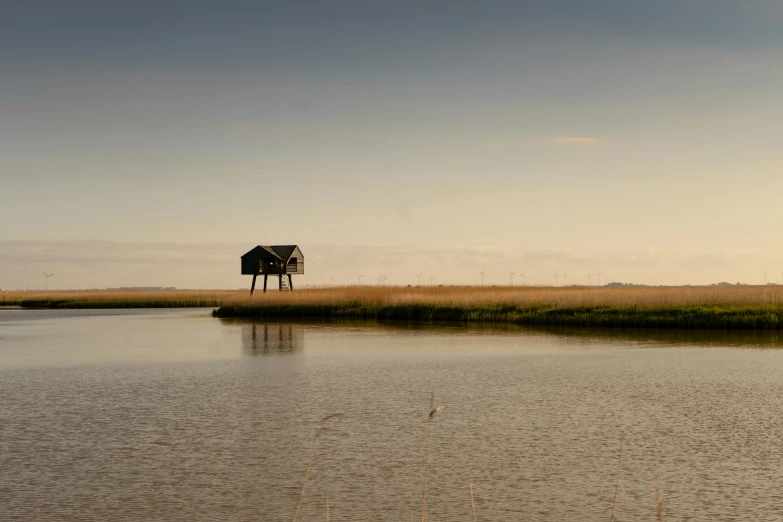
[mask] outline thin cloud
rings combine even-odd
[[[605,144],[607,141],[602,138],[583,136],[565,136],[561,137],[557,137],[549,140],[550,145],[563,146],[577,146],[581,147],[596,146]]]

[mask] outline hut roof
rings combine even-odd
[[[277,259],[287,263],[293,253],[297,249],[297,245],[280,245],[274,246],[258,245],[240,257],[243,258],[250,256],[258,258],[270,258]]]
[[[298,245],[279,245],[277,246],[272,246],[270,247],[280,258],[286,262],[290,259],[293,253],[296,249]]]

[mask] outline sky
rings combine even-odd
[[[509,284],[509,270],[526,274],[514,283],[554,284],[553,274],[569,273],[569,285],[616,281],[649,284],[708,284],[721,281],[753,283],[783,282],[783,247],[779,244],[783,186],[783,31],[783,4],[778,0],[638,0],[333,1],[323,2],[0,0],[0,289],[43,288],[43,271],[55,273],[49,287],[177,286],[183,288],[241,288],[250,284],[240,273],[239,256],[257,244],[299,244],[305,256],[306,275],[296,277],[299,285],[369,282],[385,275],[390,284],[409,284],[434,277],[435,284],[479,284],[484,269],[487,284]]]

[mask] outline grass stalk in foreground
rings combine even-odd
[[[611,515],[610,522],[614,522],[615,509],[616,507],[619,489],[620,476],[623,450],[624,439],[621,434],[620,445],[620,449],[618,457],[618,466],[617,470],[614,497],[611,511]]]
[[[305,507],[305,509],[302,516],[299,520],[298,522],[303,522],[303,521],[309,512],[310,508],[310,504],[308,503]]]
[[[656,511],[658,522],[665,522],[666,518],[666,509],[665,504],[658,488],[654,488],[654,500],[656,507]]]
[[[432,391],[430,403],[430,412],[427,420],[426,437],[426,446],[425,469],[421,505],[421,518],[422,522],[426,522],[426,516],[427,512],[426,505],[426,497],[428,482],[428,477],[430,458],[430,451],[431,427],[432,421],[436,413],[440,412],[442,408],[441,406],[435,406],[435,393]]]
[[[325,416],[320,420],[311,444],[311,449],[307,464],[305,469],[303,481],[300,490],[298,499],[292,519],[292,522],[297,522],[297,518],[304,495],[311,468],[315,457],[317,442],[324,425],[329,420],[340,416],[343,414],[337,413]],[[302,518],[303,519],[309,509],[309,503]]]
[[[311,503],[306,504],[301,517],[298,516],[304,495],[310,470],[315,460],[317,442],[324,425],[329,420],[343,415],[338,413],[326,416],[320,420],[311,444],[311,449],[292,522],[303,522],[310,510]],[[442,411],[443,406],[435,406],[435,395],[432,391],[430,402],[430,411],[426,423],[426,446],[425,469],[421,502],[421,522],[427,522],[427,505],[426,500],[430,459],[431,425],[436,414]],[[619,494],[619,488],[624,450],[624,435],[621,435],[618,456],[614,493],[611,509],[610,522],[617,522],[615,515]],[[658,488],[653,488],[657,522],[666,522],[666,505]],[[473,486],[471,473],[468,474],[471,515],[472,522],[476,522],[476,517]],[[326,522],[330,521],[329,494],[325,492]],[[413,511],[409,511],[409,521],[413,522]]]
[[[470,473],[468,474],[469,480],[469,484],[470,502],[471,508],[472,522],[476,522],[475,510],[474,499],[473,491],[472,478]]]

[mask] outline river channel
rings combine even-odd
[[[307,521],[326,520],[326,497],[331,521],[376,521],[420,519],[428,428],[430,432],[427,507],[429,521],[471,521],[471,477],[476,520],[608,521],[617,489],[615,521],[656,520],[654,491],[657,487],[672,520],[783,521],[783,338],[778,334],[710,332],[610,331],[354,323],[269,323],[219,320],[202,309],[89,311],[0,309],[0,520],[83,521],[288,521],[293,517],[319,420],[333,414],[320,430],[299,512]],[[441,410],[427,423],[432,391]]]

